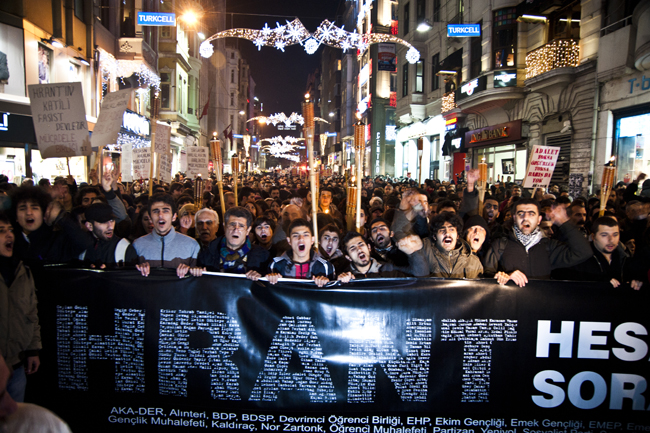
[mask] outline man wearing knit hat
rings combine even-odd
[[[478,215],[474,215],[468,218],[463,227],[463,234],[462,238],[468,242],[471,248],[473,253],[478,254],[479,251],[483,251],[483,246],[489,233],[488,225],[484,218]]]

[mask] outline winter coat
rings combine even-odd
[[[478,257],[472,251],[468,243],[462,239],[458,239],[455,248],[448,252],[440,250],[432,240],[431,238],[423,239],[423,248],[414,254],[420,254],[425,258],[429,265],[427,270],[429,276],[449,278],[467,278],[471,279],[478,278],[483,272],[483,267]],[[428,274],[416,274],[416,276],[424,276]]]
[[[198,260],[199,266],[204,266],[209,271],[224,272],[223,265],[221,261],[220,250],[224,236],[217,238],[210,243],[208,247],[201,250],[198,256]],[[246,271],[253,270],[263,275],[266,271],[270,256],[269,251],[259,245],[252,244],[251,248],[245,256],[239,259],[238,266],[240,261],[244,261],[244,267]]]
[[[285,277],[292,278],[296,278],[296,271],[294,262],[292,260],[293,253],[290,249],[279,257],[274,257],[269,266],[269,273],[278,273]],[[324,276],[332,280],[334,277],[334,267],[330,262],[326,260],[317,252],[311,251],[310,255],[308,279],[314,276]]]

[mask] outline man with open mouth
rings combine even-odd
[[[372,246],[371,256],[377,260],[402,267],[409,266],[408,256],[398,248],[394,239],[394,232],[390,230],[390,224],[383,218],[376,218],[370,222],[370,239]]]
[[[292,249],[286,251],[279,257],[274,258],[269,267],[270,273],[266,275],[271,284],[275,284],[280,277],[284,277],[302,279],[310,279],[314,281],[318,287],[322,287],[334,278],[334,269],[333,265],[312,248],[315,241],[310,222],[302,218],[298,218],[289,224],[287,241]]]
[[[336,224],[330,223],[321,228],[319,232],[319,252],[321,256],[331,263],[334,267],[337,275],[339,273],[348,266],[348,261],[344,256],[342,252],[339,248],[341,236],[340,230]]]
[[[249,237],[253,220],[251,212],[243,207],[232,207],[225,213],[224,224],[225,235],[213,240],[207,249],[202,250],[198,257],[199,267],[190,269],[193,276],[201,276],[204,270],[237,274],[245,274],[247,278],[256,281],[261,277],[267,267],[270,256],[268,251],[259,245],[252,243]]]

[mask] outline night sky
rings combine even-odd
[[[249,62],[252,77],[256,84],[256,94],[264,106],[264,114],[268,115],[279,112],[284,112],[288,115],[294,111],[301,114],[301,105],[308,77],[319,65],[322,46],[314,55],[308,55],[302,46],[296,45],[285,48],[284,53],[272,47],[262,47],[260,52],[252,42],[242,39],[228,39],[237,42],[242,55]],[[226,27],[262,29],[266,22],[270,28],[276,28],[276,21],[283,25],[297,17],[309,31],[313,32],[324,19],[335,22],[340,5],[345,0],[227,0],[227,12]]]

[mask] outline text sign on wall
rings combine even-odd
[[[96,124],[94,127],[91,140],[93,149],[109,144],[115,144],[123,121],[123,114],[126,109],[132,93],[132,89],[125,89],[116,92],[112,92],[107,94],[102,101],[100,113]]]
[[[175,13],[146,12],[137,12],[137,24],[141,26],[176,26],[176,20]]]
[[[457,101],[462,100],[477,93],[486,89],[487,87],[487,77],[485,75],[469,81],[461,86],[460,89],[457,89],[455,95]]]
[[[447,37],[474,37],[481,36],[481,29],[480,24],[447,24]]]
[[[42,84],[28,86],[32,114],[38,145],[42,158],[91,155],[91,145],[85,113],[85,109],[81,85],[80,81],[70,83]]]
[[[42,369],[31,381],[33,402],[44,405],[70,423],[73,431],[189,431],[187,427],[227,431],[304,431],[397,433],[524,432],[523,426],[545,426],[544,431],[617,433],[634,430],[634,425],[648,425],[646,392],[649,320],[646,309],[648,295],[623,286],[614,292],[606,283],[529,281],[525,288],[499,286],[492,280],[374,279],[320,289],[309,283],[280,283],[275,286],[226,275],[179,279],[171,272],[155,270],[146,278],[135,271],[99,271],[49,268],[35,271],[36,285],[47,283],[48,290],[39,292],[39,309],[44,347]]]
[[[547,188],[550,183],[560,151],[560,147],[534,145],[523,183],[523,188]]]

